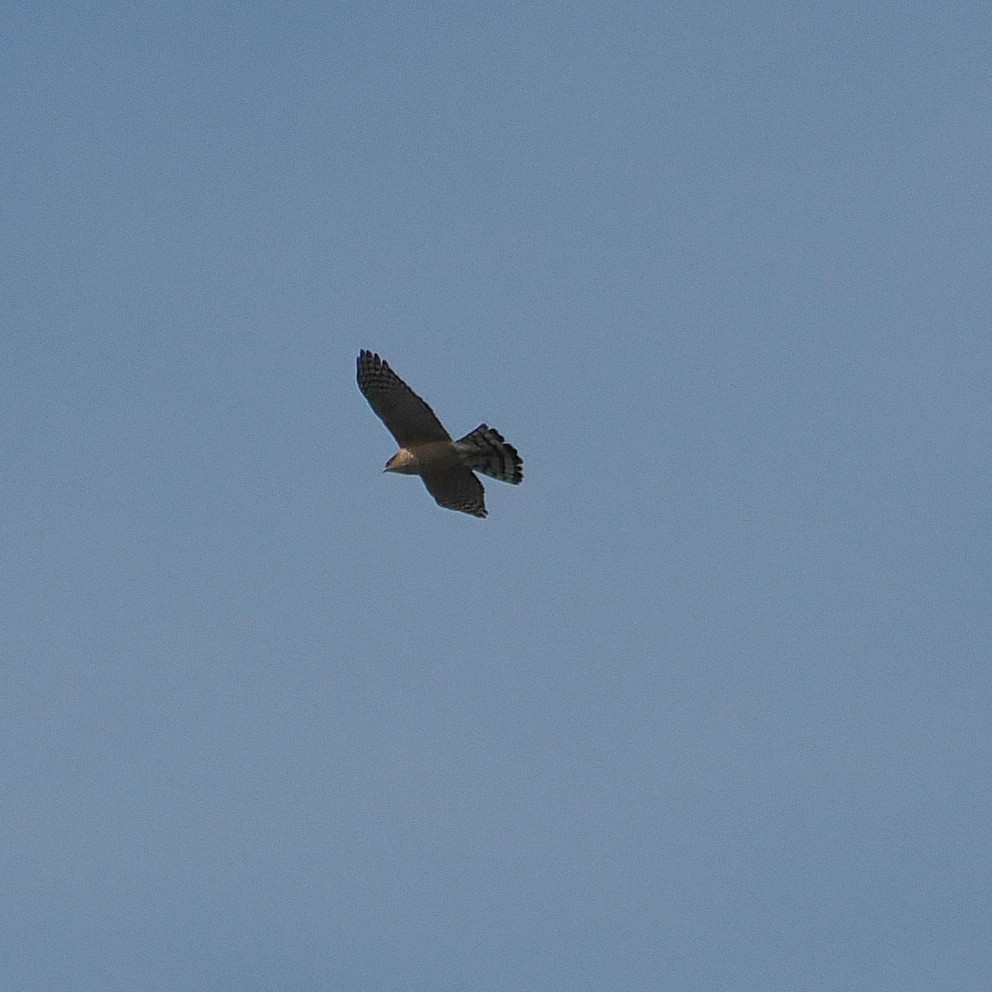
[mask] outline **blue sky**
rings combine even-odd
[[[989,479],[992,402],[989,10],[985,4],[175,4],[39,4],[10,6],[2,18],[2,363],[3,564],[0,596],[3,986],[16,989],[975,990],[989,985],[992,900]],[[493,423],[521,450],[527,477],[519,489],[489,482],[487,521],[439,510],[417,481],[380,473],[395,446],[354,386],[359,348],[378,350],[457,433]]]

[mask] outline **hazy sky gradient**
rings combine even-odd
[[[992,981],[992,636],[989,520],[992,414],[991,10],[986,4],[627,4],[38,4],[13,6],[1,17],[2,444],[0,986],[21,991],[296,988],[308,990],[982,990]],[[380,473],[395,446],[354,385],[359,348],[378,350],[459,435],[484,420],[502,430],[526,459],[522,487],[487,482],[487,521],[439,510],[417,481]]]

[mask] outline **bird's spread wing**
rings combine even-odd
[[[487,513],[484,501],[484,490],[481,483],[471,470],[463,467],[457,467],[439,472],[421,475],[425,486],[440,506],[470,514],[477,517],[485,517]]]
[[[429,406],[408,387],[378,355],[362,349],[357,361],[357,379],[359,388],[373,410],[382,421],[401,447],[452,439]]]

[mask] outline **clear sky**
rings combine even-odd
[[[992,586],[989,523],[992,416],[992,10],[986,3],[572,3],[52,4],[8,4],[0,20],[2,238],[0,691],[0,987],[19,990],[863,990],[984,992],[992,983]],[[381,474],[396,446],[355,388],[355,358],[362,347],[379,351],[458,435],[485,421],[501,429],[526,459],[522,487],[487,482],[487,521],[438,509],[417,480]]]

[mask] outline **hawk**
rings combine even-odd
[[[473,472],[479,472],[502,481],[517,485],[523,480],[522,461],[516,449],[497,431],[484,423],[459,440],[453,440],[429,406],[406,385],[379,355],[362,349],[357,359],[357,379],[359,387],[372,409],[400,445],[399,451],[389,459],[384,470],[420,476],[429,492],[440,506],[482,518],[487,515],[482,484]]]

